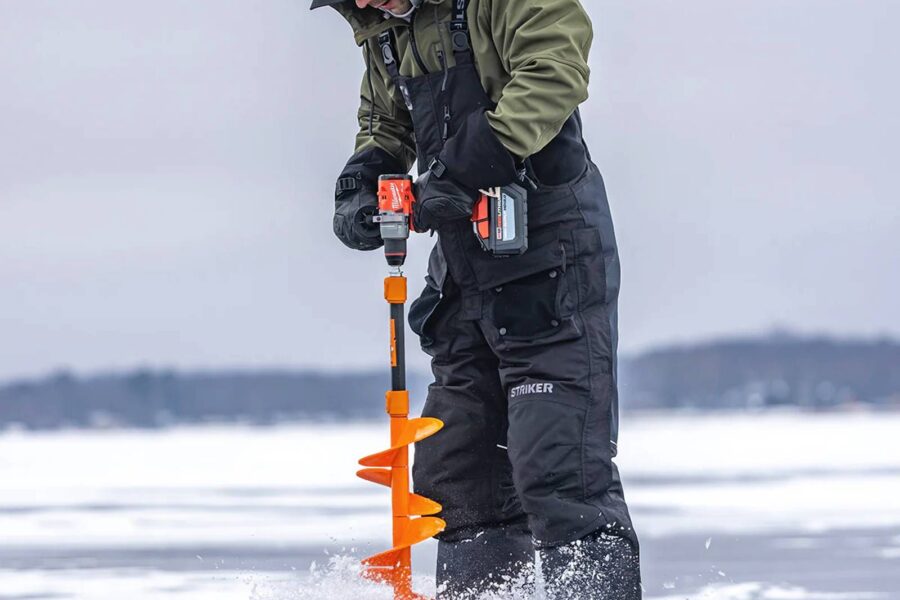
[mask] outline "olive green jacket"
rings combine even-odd
[[[587,62],[593,35],[590,19],[578,0],[469,0],[468,19],[476,64],[484,89],[497,106],[486,117],[502,144],[517,158],[526,158],[538,152],[557,135],[566,120],[588,96],[589,68]],[[368,55],[374,101],[370,94],[368,73],[363,77],[356,152],[375,144],[410,166],[415,160],[415,150],[411,120],[401,95],[387,73],[377,41],[378,34],[395,26],[400,73],[406,77],[424,74],[410,47],[410,25],[404,20],[393,18],[386,19],[381,11],[372,8],[358,9],[351,0],[334,6],[348,21],[353,29],[356,41]],[[443,70],[442,59],[452,68],[454,61],[447,23],[451,20],[452,0],[425,0],[414,20],[416,47],[428,73]],[[370,111],[374,117],[371,135],[369,129]]]

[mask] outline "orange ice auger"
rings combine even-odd
[[[390,448],[363,458],[358,462],[365,468],[357,472],[359,477],[392,489],[393,545],[391,549],[363,560],[364,574],[368,578],[389,584],[393,587],[395,600],[417,600],[425,598],[412,591],[411,546],[435,535],[446,527],[442,519],[426,516],[439,513],[442,507],[438,503],[410,492],[409,479],[409,445],[431,436],[443,427],[441,420],[430,418],[409,418],[409,393],[406,389],[404,318],[407,287],[401,268],[405,260],[413,199],[411,179],[408,175],[384,175],[379,180],[379,214],[374,220],[380,224],[381,234],[385,242],[385,256],[392,270],[384,283],[385,298],[390,306],[390,350],[392,389],[386,393],[386,409],[390,419]]]

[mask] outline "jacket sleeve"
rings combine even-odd
[[[390,88],[393,84],[376,61],[376,56],[380,56],[380,52],[370,44],[367,52],[371,52],[371,61],[368,56],[366,62],[367,68],[362,81],[358,114],[359,131],[356,137],[355,153],[375,147],[381,148],[397,159],[408,170],[415,160],[416,154],[411,118],[405,105],[398,105]]]
[[[489,123],[504,146],[517,157],[526,158],[538,152],[558,134],[566,120],[588,96],[589,67],[587,62],[593,34],[591,21],[578,0],[532,0],[494,1],[482,3],[489,6],[491,31],[502,62],[511,79],[503,89],[495,110],[486,113]]]

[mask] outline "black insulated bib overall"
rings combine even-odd
[[[416,445],[414,472],[415,491],[442,503],[448,527],[440,539],[453,542],[477,534],[479,529],[526,518],[537,547],[559,546],[600,530],[637,544],[614,463],[617,431],[616,350],[616,312],[619,283],[619,264],[612,222],[601,175],[591,161],[582,137],[581,118],[576,110],[550,145],[526,161],[528,172],[539,188],[529,194],[529,251],[518,257],[497,259],[483,251],[466,219],[441,228],[430,260],[426,288],[410,308],[409,322],[432,361],[434,383],[430,386],[423,415],[441,419],[446,425],[441,433]],[[400,75],[394,37],[387,31],[378,40],[385,66],[406,102],[414,125],[420,174],[473,111],[490,110],[494,105],[479,80],[467,28],[465,2],[454,2],[452,19],[448,24],[455,66],[413,78]]]

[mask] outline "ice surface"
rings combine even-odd
[[[392,588],[364,580],[360,575],[360,564],[358,558],[344,555],[330,557],[324,565],[313,563],[307,578],[258,586],[250,596],[251,600],[393,600]],[[417,579],[417,591],[424,592],[421,579]],[[434,592],[434,580],[427,586],[430,593]]]
[[[379,599],[386,590],[358,580],[354,571],[357,558],[388,547],[388,496],[383,489],[355,478],[356,458],[386,446],[387,424],[364,424],[294,425],[263,429],[236,426],[184,427],[169,430],[0,434],[0,589],[4,594],[97,600],[108,598],[160,598],[286,600],[313,598]],[[882,598],[900,564],[900,414],[785,414],[747,415],[661,414],[623,419],[619,462],[636,525],[643,541],[647,599],[830,600]],[[417,549],[420,590],[434,590],[427,563],[433,559],[432,543]],[[816,561],[821,561],[831,583],[816,586]],[[801,583],[794,577],[805,564],[812,580]],[[677,562],[686,553],[701,557],[702,564]],[[325,555],[326,548],[340,552],[342,557]]]
[[[644,600],[871,600],[888,598],[885,594],[860,592],[844,593],[816,592],[797,587],[791,587],[773,586],[762,583],[751,582],[733,585],[716,585],[707,587],[687,597],[683,594],[667,596],[650,596]]]
[[[176,600],[246,600],[258,585],[253,581],[257,576],[239,572],[224,572],[211,576],[205,573],[180,572],[170,573],[140,570],[118,571],[80,569],[70,570],[0,571],[0,598],[40,598],[90,600],[157,600],[161,598]]]

